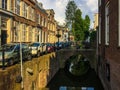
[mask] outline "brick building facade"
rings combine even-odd
[[[99,5],[98,3],[99,9],[99,19],[98,40],[98,74],[104,86],[105,90],[120,90],[120,1],[118,0],[99,0]]]

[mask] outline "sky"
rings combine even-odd
[[[39,0],[37,1],[43,3],[43,8],[46,9],[53,9],[55,13],[55,20],[56,20],[61,24],[63,24],[65,21],[65,11],[67,4],[69,0]],[[93,28],[94,14],[97,13],[98,13],[98,0],[74,0],[79,9],[81,9],[82,13],[82,15],[83,19],[85,15],[89,15],[91,22],[90,28]]]

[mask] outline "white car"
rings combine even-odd
[[[33,56],[37,56],[38,57],[42,54],[46,52],[46,45],[43,43],[37,42],[33,42],[35,43],[31,43],[29,48],[31,49],[31,53]]]

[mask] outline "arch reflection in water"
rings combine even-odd
[[[81,76],[87,73],[90,67],[89,62],[89,60],[84,56],[80,54],[76,54],[78,55],[75,55],[71,57],[70,56],[69,63],[69,72],[74,75],[77,76]]]

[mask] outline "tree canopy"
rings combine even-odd
[[[65,17],[67,26],[71,24],[72,23],[74,19],[74,15],[76,11],[77,7],[76,3],[73,1],[69,1],[66,7],[66,12],[65,10],[66,19]]]
[[[76,41],[82,41],[88,38],[89,34],[90,23],[90,19],[88,15],[86,15],[84,19],[82,16],[82,13],[80,9],[79,9],[74,1],[75,0],[69,1],[66,7],[66,13],[65,11],[66,19],[65,17],[66,21],[66,24],[69,28],[71,24],[72,28],[71,26],[72,30],[72,34],[74,35]]]
[[[83,20],[81,14],[82,16],[82,13],[80,9],[77,9],[75,13],[74,26],[73,24],[74,28],[74,32],[75,38],[76,41],[83,40],[84,36],[83,24]]]

